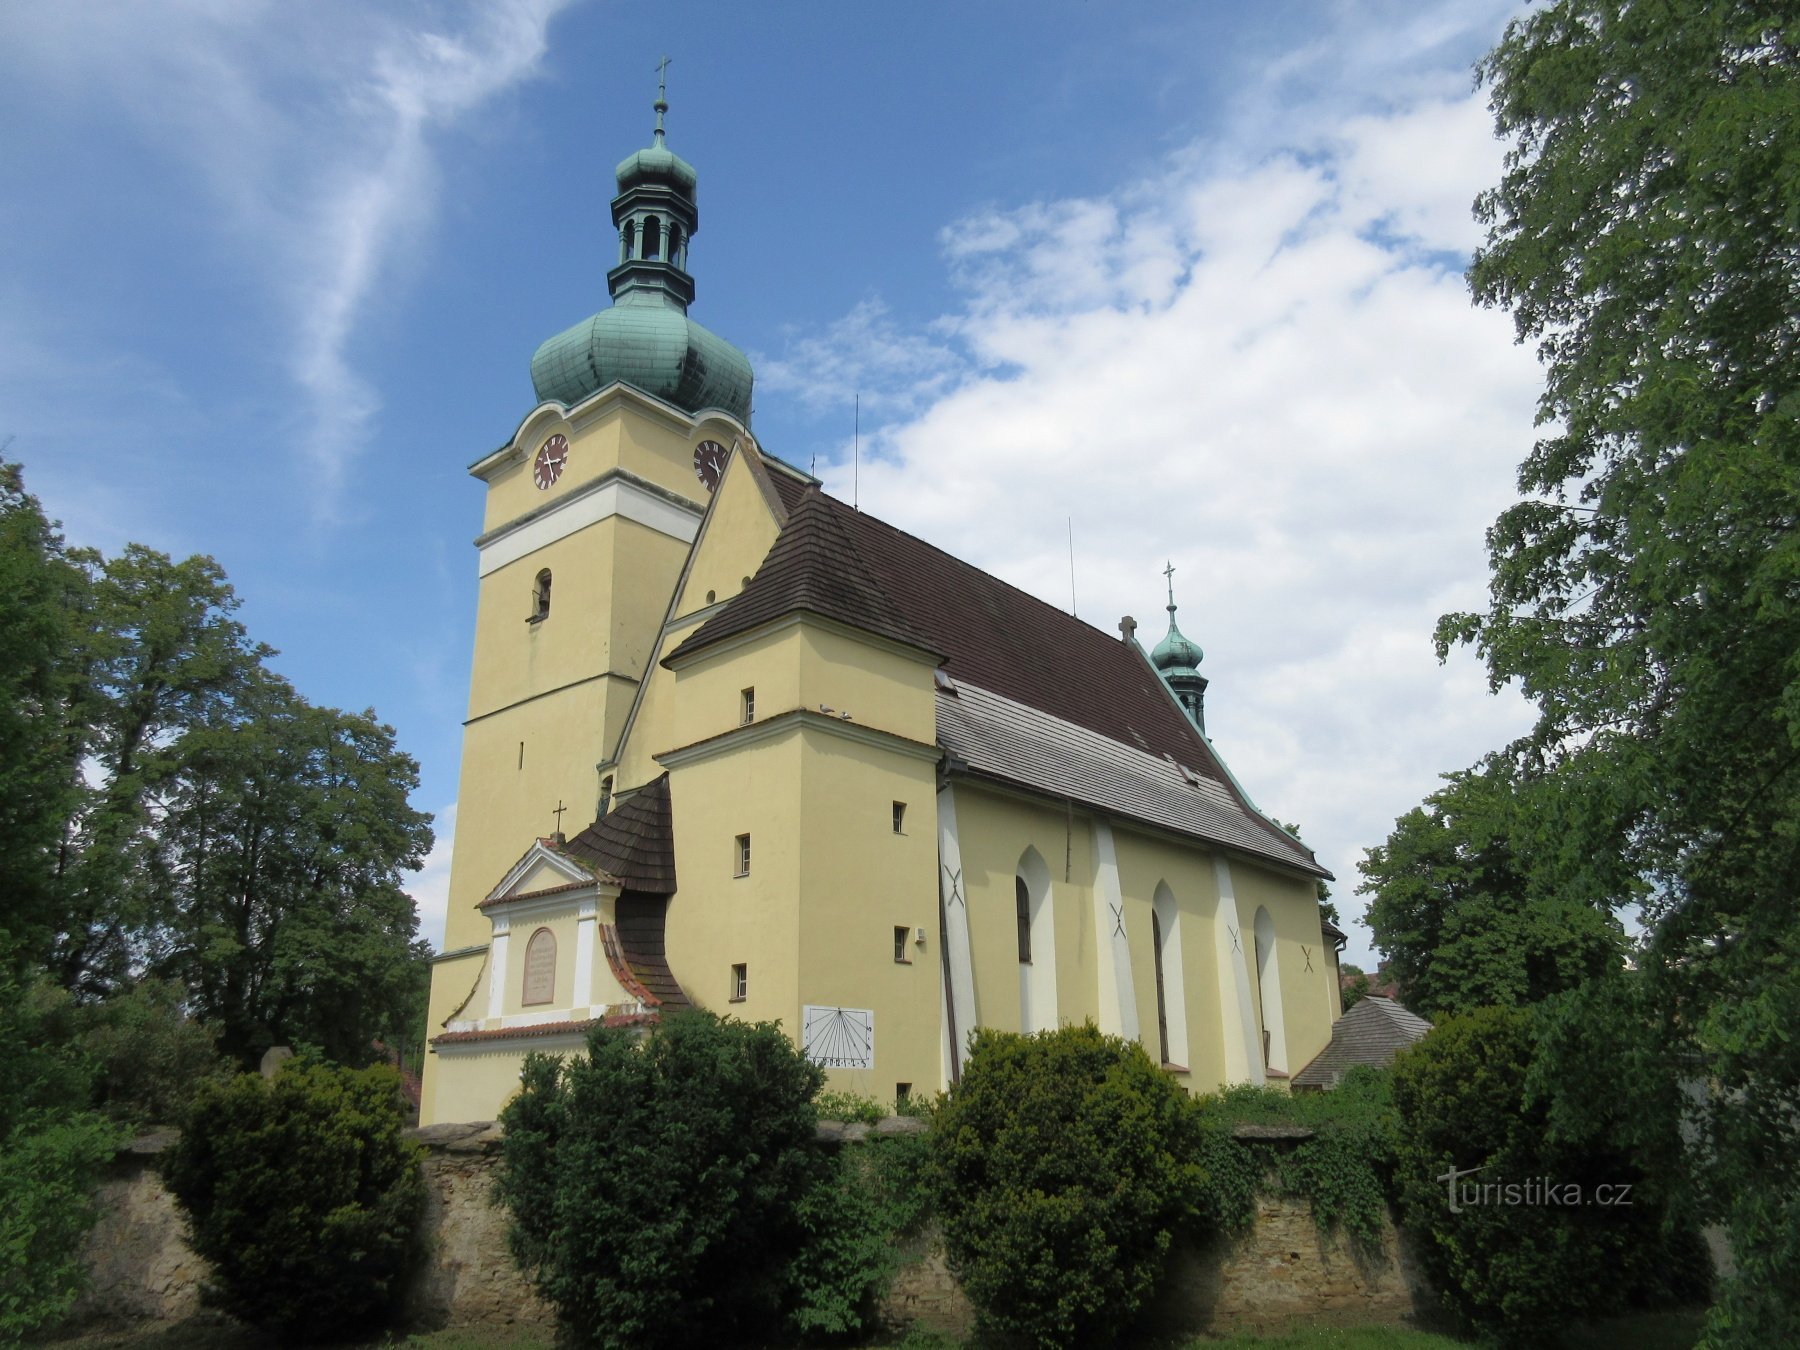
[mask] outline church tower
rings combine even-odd
[[[611,208],[619,259],[606,277],[613,304],[542,343],[530,364],[537,404],[507,443],[470,467],[486,489],[470,699],[464,737],[444,951],[434,966],[430,1024],[440,1026],[469,995],[491,927],[478,905],[535,838],[579,830],[598,814],[608,787],[597,768],[612,756],[694,538],[731,446],[748,431],[754,377],[744,353],[687,317],[696,287],[688,266],[690,242],[699,229],[696,170],[665,146],[666,100],[659,87],[652,144],[619,163]]]
[[[1151,661],[1197,729],[1204,735],[1204,696],[1209,680],[1198,671],[1204,654],[1200,646],[1180,632],[1175,619],[1177,607],[1173,599],[1172,584],[1173,564],[1167,565],[1169,630],[1151,654]]]

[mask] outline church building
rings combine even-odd
[[[422,1121],[490,1120],[515,1088],[526,1053],[577,1051],[592,1025],[644,1025],[689,1006],[782,1025],[838,1088],[888,1102],[955,1082],[974,1027],[1032,1031],[1087,1021],[1134,1040],[1190,1091],[1285,1079],[1325,1047],[1339,1009],[1336,930],[1321,922],[1314,855],[1252,804],[1205,736],[1201,649],[1178,631],[1172,591],[1168,637],[1146,654],[1127,619],[1109,635],[825,493],[817,480],[763,450],[750,430],[752,371],[743,353],[687,316],[696,291],[688,254],[699,225],[696,170],[666,147],[661,96],[653,142],[617,167],[618,263],[606,274],[613,305],[542,343],[531,364],[537,403],[508,441],[471,466],[486,488],[475,643],[444,948],[433,964]]]

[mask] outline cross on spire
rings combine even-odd
[[[666,98],[666,70],[672,59],[665,54],[659,62],[657,68],[659,79],[658,98],[653,106],[656,113],[656,125],[654,131],[655,144],[659,147],[663,145],[665,136],[664,117],[668,109]]]
[[[567,808],[564,805],[559,798],[558,804],[553,813],[556,818],[556,834],[561,835],[561,818]]]
[[[1169,601],[1168,608],[1172,614],[1176,607],[1173,599],[1172,586],[1172,577],[1175,570],[1171,560],[1165,567],[1164,574],[1167,579]]]

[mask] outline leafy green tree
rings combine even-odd
[[[72,1018],[77,1044],[93,1067],[93,1105],[111,1120],[136,1128],[176,1124],[186,1113],[190,1099],[201,1084],[227,1075],[231,1069],[218,1053],[215,1029],[190,1015],[186,1007],[186,990],[176,981],[145,978],[101,1002],[76,1008]]]
[[[584,1055],[564,1061],[529,1055],[520,1091],[502,1112],[504,1168],[498,1191],[512,1214],[511,1247],[576,1344],[640,1349],[708,1344],[755,1344],[780,1328],[794,1293],[793,1264],[809,1244],[807,1198],[831,1178],[816,1142],[813,1099],[824,1072],[801,1056],[776,1023],[747,1024],[697,1011],[670,1016],[645,1040],[631,1028],[595,1028]]]
[[[399,1077],[383,1065],[355,1071],[301,1059],[288,1062],[271,1083],[254,1073],[204,1085],[196,1094],[177,1145],[164,1157],[164,1178],[188,1217],[193,1250],[212,1265],[217,1281],[209,1296],[226,1311],[291,1341],[311,1343],[365,1335],[396,1313],[400,1291],[417,1252],[417,1226],[426,1196],[419,1147],[405,1139]]]
[[[1476,771],[1446,775],[1448,785],[1398,820],[1389,840],[1366,853],[1360,892],[1372,896],[1367,919],[1403,1002],[1430,1018],[1488,1006],[1534,1003],[1605,971],[1619,959],[1623,935],[1611,916],[1591,904],[1538,893],[1533,884],[1534,831],[1524,790],[1497,758]]]
[[[962,1078],[940,1107],[931,1136],[935,1198],[949,1258],[985,1327],[1045,1347],[1110,1345],[1123,1335],[1156,1286],[1176,1231],[1194,1219],[1203,1191],[1197,1116],[1186,1094],[1152,1063],[1139,1044],[1103,1035],[1090,1024],[1026,1036],[978,1028]]]
[[[1510,150],[1503,180],[1476,204],[1489,233],[1470,274],[1477,300],[1512,311],[1521,340],[1536,342],[1547,373],[1540,415],[1550,429],[1521,467],[1522,499],[1490,531],[1491,603],[1486,613],[1447,616],[1438,640],[1477,644],[1496,684],[1515,679],[1540,708],[1535,732],[1517,753],[1556,777],[1564,850],[1539,861],[1550,892],[1626,896],[1642,884],[1654,934],[1643,967],[1667,1026],[1666,1051],[1704,1063],[1706,1144],[1693,1154],[1715,1211],[1730,1218],[1736,1249],[1755,1258],[1725,1291],[1709,1335],[1713,1344],[1763,1344],[1800,1335],[1800,1175],[1788,1164],[1800,1092],[1800,910],[1800,602],[1800,136],[1800,58],[1791,6],[1760,0],[1674,0],[1653,6],[1617,0],[1559,0],[1516,20],[1479,68]]]
[[[185,734],[152,788],[157,823],[148,868],[165,915],[155,969],[183,981],[201,1018],[217,1028],[222,1050],[248,1064],[272,1043],[309,1043],[337,1062],[368,1063],[373,1039],[410,1044],[422,1023],[429,947],[418,939],[415,906],[401,888],[402,869],[419,866],[432,841],[429,818],[407,804],[417,781],[417,763],[394,747],[393,732],[373,717],[311,706],[278,677],[259,672],[247,680],[231,704]]]
[[[68,734],[86,768],[81,804],[68,820],[60,851],[57,881],[61,924],[47,961],[57,980],[84,997],[100,997],[120,987],[160,953],[160,934],[178,902],[152,864],[161,817],[160,789],[183,761],[188,733],[226,717],[270,650],[250,641],[233,616],[238,602],[217,563],[198,557],[179,562],[137,545],[129,545],[120,556],[92,570],[75,665]]]
[[[247,1063],[276,1041],[313,1045],[338,1060],[368,1062],[374,1038],[405,1047],[422,1026],[427,953],[399,879],[430,850],[429,818],[408,806],[418,769],[374,716],[312,706],[263,664],[273,652],[251,640],[235,617],[238,601],[217,563],[203,557],[179,561],[134,544],[110,561],[67,550],[22,486],[17,466],[2,466],[0,478],[0,857],[10,891],[0,922],[0,955],[22,971],[39,965],[82,1000],[96,1003],[130,988],[143,973],[179,979],[192,1010],[214,1028],[224,1051]]]
[[[1589,1074],[1583,1083],[1536,1072],[1543,1014],[1539,1009],[1491,1007],[1447,1019],[1396,1059],[1391,1089],[1397,1113],[1396,1176],[1404,1219],[1420,1234],[1423,1263],[1447,1306],[1470,1324],[1506,1344],[1545,1345],[1570,1321],[1613,1315],[1632,1307],[1704,1297],[1707,1261],[1689,1216],[1674,1208],[1655,1159],[1678,1147],[1674,1114],[1660,1115],[1654,1142],[1631,1123],[1644,1120],[1635,1084],[1618,1073],[1628,1065],[1600,1025],[1563,1024],[1587,1053]]]
[[[79,749],[69,735],[68,707],[76,691],[73,654],[80,636],[76,620],[88,579],[78,556],[71,556],[35,500],[24,491],[19,466],[0,462],[0,876],[6,877],[7,901],[0,909],[0,967],[22,972],[41,954],[58,925],[60,911],[55,880],[64,824],[78,806],[77,773]]]

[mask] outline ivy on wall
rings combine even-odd
[[[1332,1093],[1290,1095],[1272,1087],[1241,1086],[1197,1100],[1202,1125],[1199,1160],[1208,1173],[1205,1207],[1211,1222],[1227,1233],[1240,1233],[1250,1227],[1257,1193],[1271,1191],[1307,1201],[1321,1230],[1343,1229],[1359,1242],[1378,1246],[1393,1190],[1396,1121],[1387,1072],[1361,1068],[1350,1072]],[[1236,1134],[1239,1125],[1285,1127],[1312,1131],[1289,1147],[1273,1150],[1247,1141]]]

